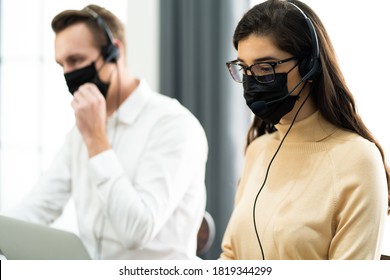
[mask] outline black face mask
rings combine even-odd
[[[101,81],[98,75],[98,71],[97,71],[95,66],[95,62],[93,62],[87,66],[73,71],[65,74],[64,75],[69,90],[72,95],[77,91],[80,86],[86,83],[92,83],[96,85],[101,93],[106,99],[107,92],[110,85]]]
[[[279,123],[280,119],[292,110],[296,102],[299,98],[299,95],[295,96],[291,96],[287,87],[287,73],[275,73],[275,80],[271,83],[264,84],[260,83],[252,76],[245,75],[243,78],[244,96],[247,104],[255,115],[262,119],[263,121],[274,124]]]

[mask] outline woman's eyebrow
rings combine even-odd
[[[267,56],[265,57],[261,57],[254,60],[253,63],[257,63],[265,61],[274,60],[279,61],[277,60],[281,60],[279,59],[271,56]],[[238,57],[237,56],[237,60],[244,63],[244,60]]]

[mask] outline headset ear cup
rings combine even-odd
[[[102,53],[105,61],[108,62],[117,62],[117,61],[119,57],[119,49],[116,45],[112,44],[108,44],[108,45],[103,47],[102,49]]]
[[[304,58],[300,61],[299,66],[299,72],[302,78],[306,76],[309,71],[310,71],[311,67],[310,62],[312,61],[308,58]]]

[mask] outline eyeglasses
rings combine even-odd
[[[239,83],[242,83],[244,75],[248,75],[247,74],[249,70],[250,72],[259,83],[272,83],[275,79],[275,68],[276,66],[289,61],[296,60],[296,57],[292,57],[290,58],[274,62],[262,62],[253,64],[249,66],[242,65],[240,61],[236,60],[231,61],[226,63],[226,64],[231,75],[234,80]]]

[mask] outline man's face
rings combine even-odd
[[[102,59],[98,59],[100,54],[100,50],[95,47],[93,39],[91,32],[84,23],[78,23],[71,26],[56,34],[55,41],[55,58],[58,64],[63,67],[64,74],[86,66],[90,64],[94,61],[98,60],[98,62],[103,63]]]

